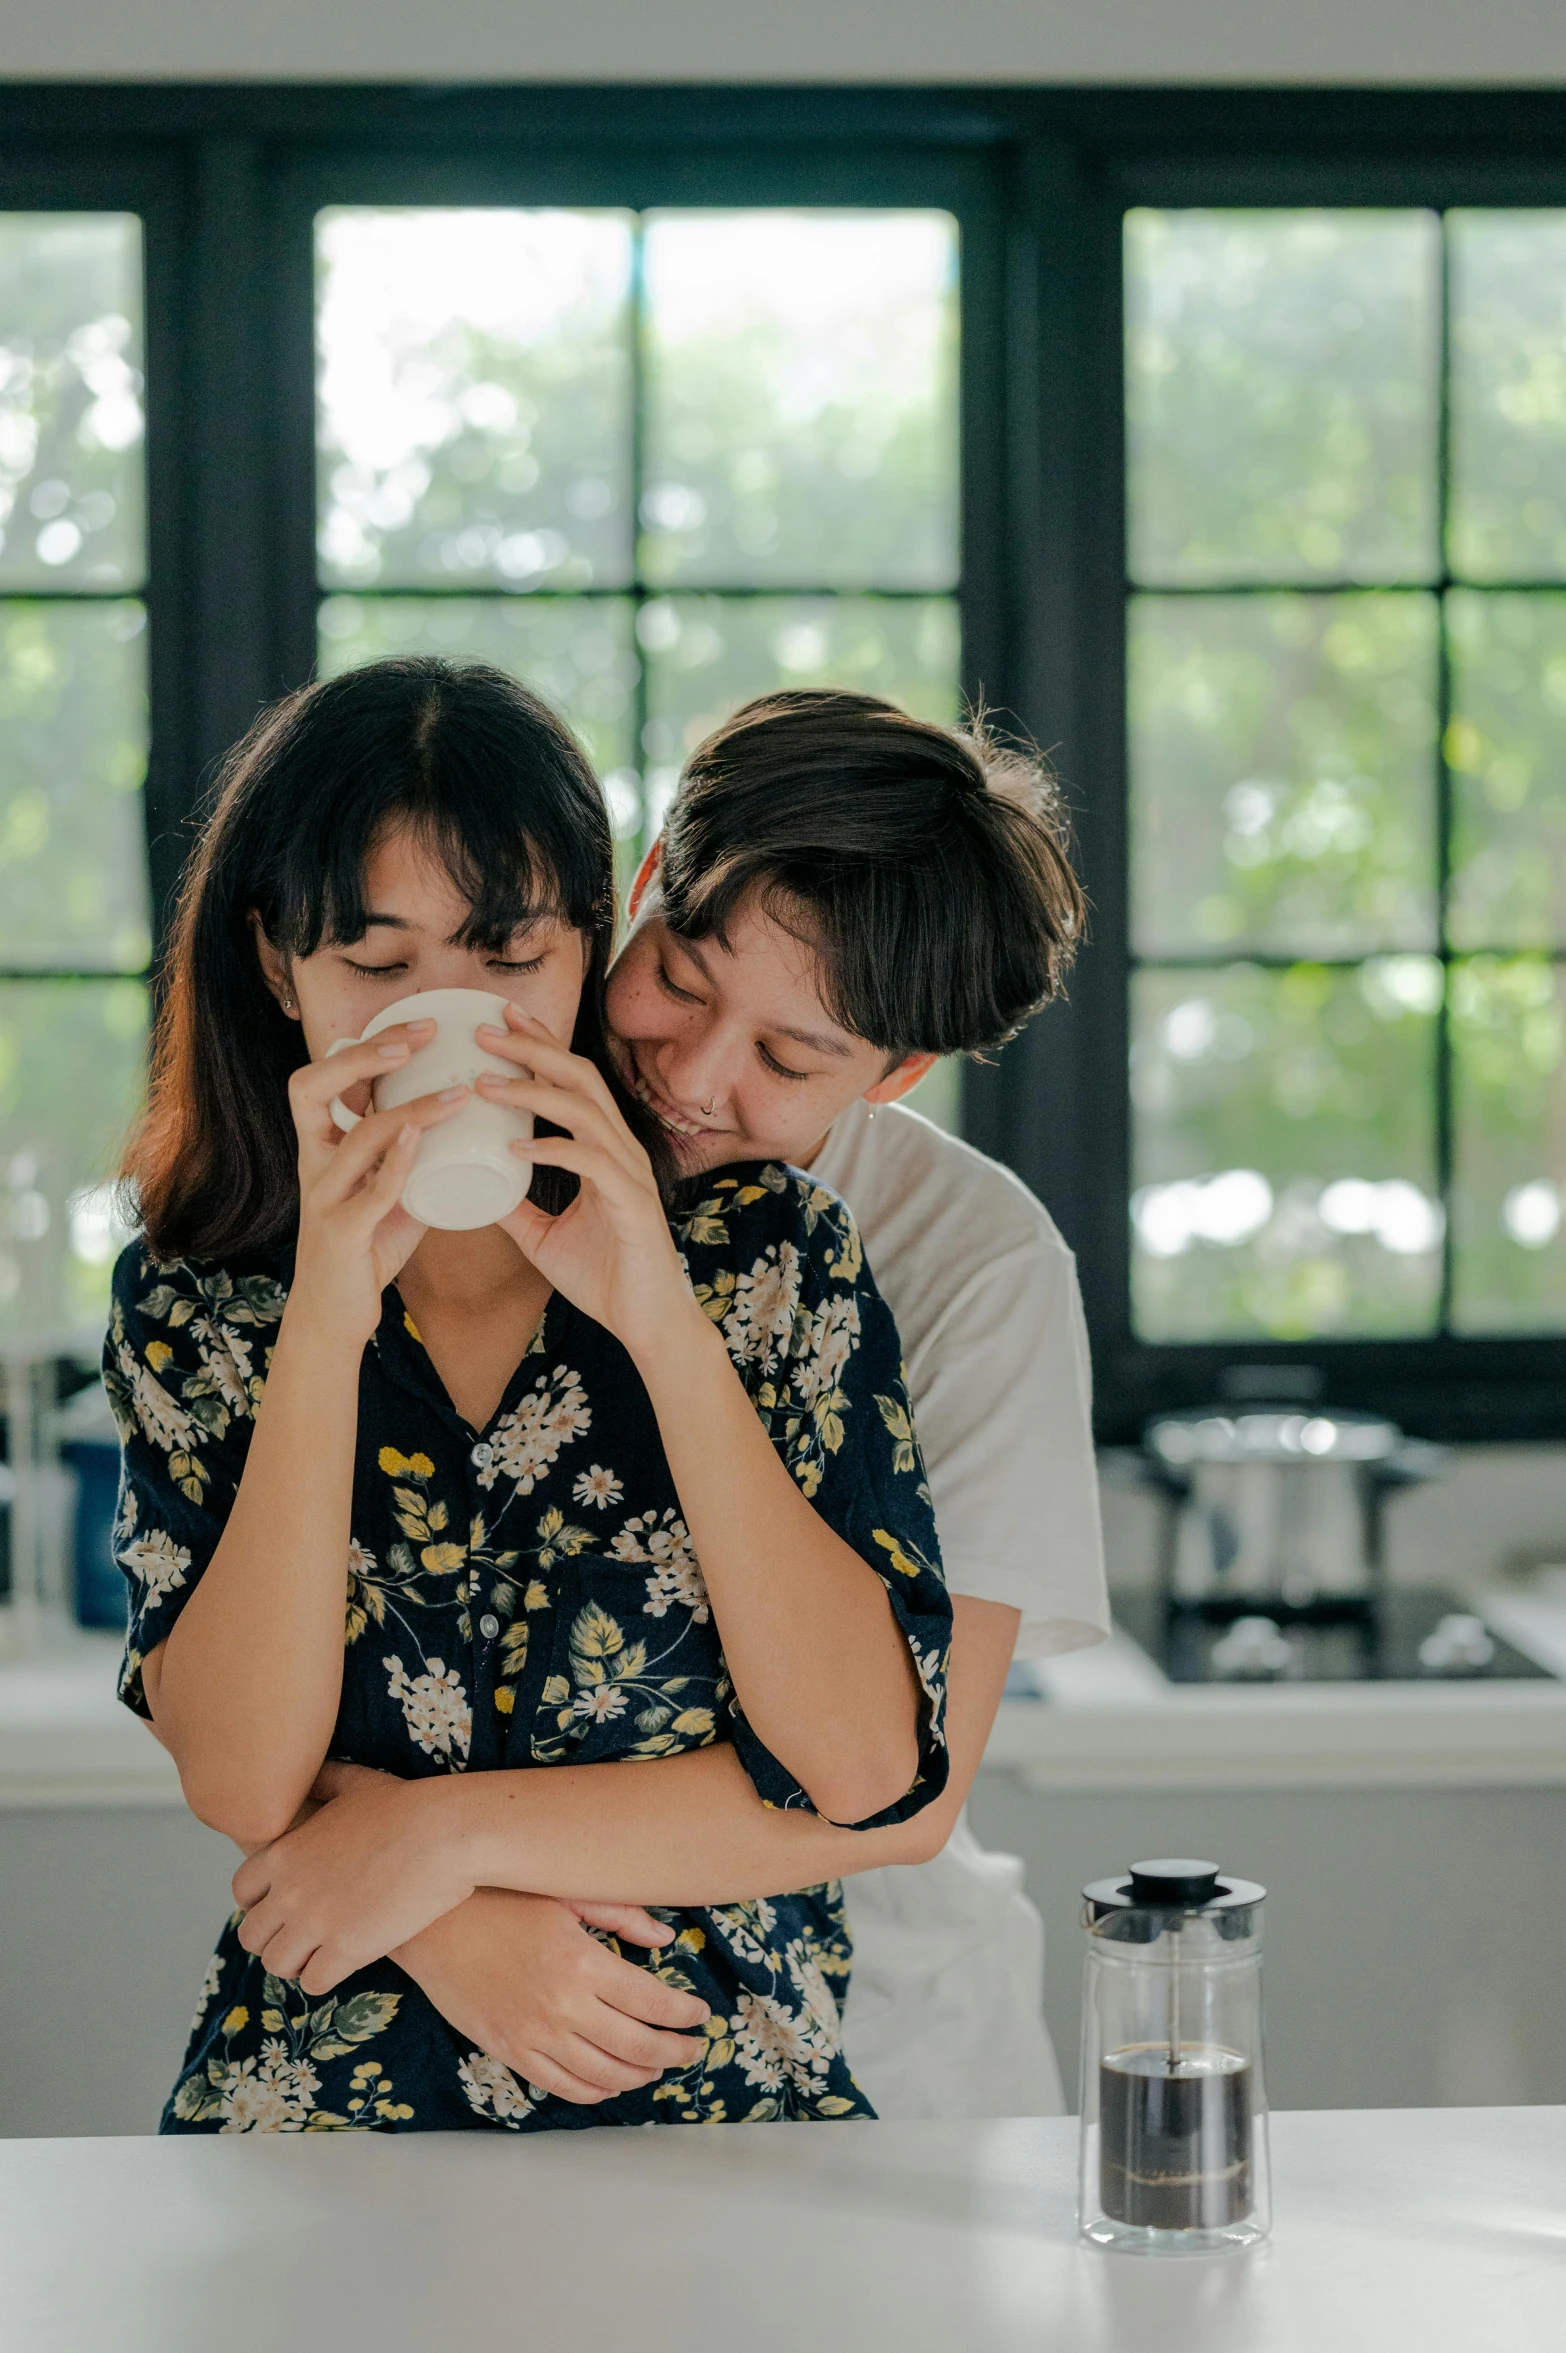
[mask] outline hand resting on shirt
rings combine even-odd
[[[481,1887],[394,1946],[395,1922],[424,1909],[415,1890],[421,1875],[385,1869],[395,1826],[408,1818],[403,1801],[421,1787],[361,1767],[331,1763],[285,1840],[251,1854],[235,1874],[235,1899],[250,1905],[240,1938],[278,1973],[324,1990],[383,1951],[402,1966],[457,2032],[540,2088],[575,2104],[594,2104],[699,2061],[708,2005],[610,1951],[590,1930],[654,1950],[672,1941],[674,1931],[636,1904],[579,1902]],[[342,1927],[345,1898],[361,1953],[326,1943]],[[390,1905],[363,1902],[366,1884],[399,1891]],[[308,1965],[300,1967],[295,1947],[314,1945]]]
[[[531,2084],[574,2104],[593,2104],[656,2081],[666,2069],[691,2067],[702,2058],[701,2024],[709,2016],[706,2004],[627,1961],[586,1932],[598,1925],[625,1941],[656,1947],[674,1933],[635,1906],[575,1906],[552,1898],[482,1888],[459,1907],[431,1925],[393,1955],[457,2032]]]
[[[419,1814],[418,1790],[453,1793],[441,1779],[414,1785],[335,1761],[324,1768],[311,1803],[286,1840],[259,1851],[235,1876],[236,1899],[254,1906],[240,1939],[274,1965],[304,1966],[309,1992],[388,1950],[378,1939],[401,1910],[403,1940],[390,1952],[458,2031],[541,2087],[585,2104],[625,2087],[622,2069],[642,2067],[641,2083],[689,2062],[706,2008],[582,1933],[584,1920],[627,1942],[656,1947],[673,1934],[639,1908],[482,1887],[437,1918],[426,1908],[447,1896],[399,1837]],[[646,1896],[659,1903],[713,1900],[706,1879],[720,1876],[734,1898],[886,1864],[919,1862],[944,1844],[982,1755],[1016,1641],[1017,1611],[958,1595],[948,1720],[953,1770],[942,1799],[911,1823],[871,1834],[843,1831],[812,1817],[761,1808],[729,1749],[644,1765],[630,1783],[604,1765],[529,1776],[531,1804],[522,1838],[529,1868],[558,1890],[571,1886],[571,1873],[627,1885],[658,1855]],[[294,1834],[335,1811],[330,1846]],[[362,1888],[376,1919],[351,1917]],[[391,1895],[410,1863],[415,1884]],[[350,1947],[331,1961],[322,1943]],[[431,1924],[414,1933],[420,1909]]]

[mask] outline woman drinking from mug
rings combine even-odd
[[[175,934],[148,1115],[130,1159],[145,1230],[118,1263],[105,1373],[126,1443],[118,1554],[133,1589],[123,1693],[174,1753],[192,1809],[247,1849],[268,1848],[300,1813],[327,1756],[385,1771],[399,1868],[378,1874],[356,1810],[350,1950],[332,1950],[264,1879],[220,1941],[164,2129],[448,2129],[870,2112],[843,2063],[831,1982],[849,1958],[836,1890],[678,1912],[648,1965],[649,1998],[616,2101],[584,2110],[468,2047],[393,1957],[479,1885],[520,1883],[509,1791],[518,1771],[732,1744],[764,1800],[862,1828],[911,1818],[946,1780],[941,1711],[949,1614],[891,1326],[837,1198],[778,1167],[732,1170],[672,1232],[636,1108],[615,1081],[602,1037],[602,979],[613,928],[611,841],[600,793],[569,735],[540,704],[500,673],[409,660],[376,665],[288,698],[235,753],[190,877]],[[424,1141],[478,1098],[536,1120],[534,1192],[496,1225],[456,1232],[423,1227],[401,1206]],[[365,1027],[404,999],[455,988],[506,1001],[476,1046],[512,1070],[376,1109],[370,1091],[430,1042],[417,1020]],[[331,1855],[332,1803],[295,1835]],[[364,1116],[343,1135],[330,1108],[339,1089]]]

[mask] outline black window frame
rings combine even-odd
[[[1049,1206],[1078,1255],[1093,1346],[1100,1436],[1127,1441],[1151,1412],[1210,1398],[1235,1366],[1311,1367],[1328,1402],[1378,1408],[1428,1436],[1491,1441],[1566,1437],[1566,1351],[1555,1337],[1153,1345],[1134,1336],[1129,1293],[1121,217],[1131,205],[1566,205],[1566,94],[1537,91],[810,89],[56,84],[0,87],[0,205],[15,210],[120,208],[141,213],[146,250],[151,741],[146,817],[156,923],[162,939],[196,816],[218,759],[266,700],[312,674],[316,650],[312,217],[331,203],[917,204],[956,212],[963,233],[963,688],[1050,748],[1071,798],[1093,929],[1069,994],[991,1064],[964,1073],[966,1133],[1017,1170]]]

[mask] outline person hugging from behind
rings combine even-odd
[[[686,1179],[688,1231],[724,1216],[754,1162],[806,1169],[819,1215],[845,1197],[899,1329],[955,1613],[946,1714],[951,1773],[940,1799],[903,1824],[847,1834],[816,1818],[766,1809],[726,1749],[646,1764],[627,1780],[595,1768],[533,1776],[520,1796],[531,1893],[484,1892],[431,1926],[419,1945],[425,1985],[478,2042],[523,2072],[570,2062],[582,2102],[610,2100],[630,2068],[660,2065],[638,2022],[646,1971],[584,1936],[567,1898],[680,1904],[715,1886],[757,1898],[843,1876],[855,1949],[845,2017],[848,2060],[878,2114],[893,2117],[1058,2112],[1061,2092],[1041,2009],[1042,1929],[1014,1858],[983,1852],[961,1813],[1014,1656],[1039,1657],[1102,1640],[1108,1625],[1091,1430],[1089,1360],[1073,1260],[1046,1211],[1012,1174],[899,1103],[939,1056],[996,1048],[1059,989],[1083,923],[1054,787],[1037,758],[994,742],[982,728],[946,729],[857,693],[781,692],[751,703],[697,748],[636,886],[630,933],[608,975],[609,1054],[626,1089],[658,1124]],[[743,1303],[715,1290],[707,1300],[734,1347],[746,1346]]]

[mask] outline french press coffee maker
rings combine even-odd
[[[1086,1934],[1082,2048],[1080,2226],[1085,2237],[1109,2247],[1152,2254],[1198,2253],[1252,2244],[1266,2236],[1271,2218],[1261,2031],[1261,1886],[1224,1875],[1211,1862],[1164,1858],[1135,1864],[1123,1877],[1093,1882],[1084,1889]]]

